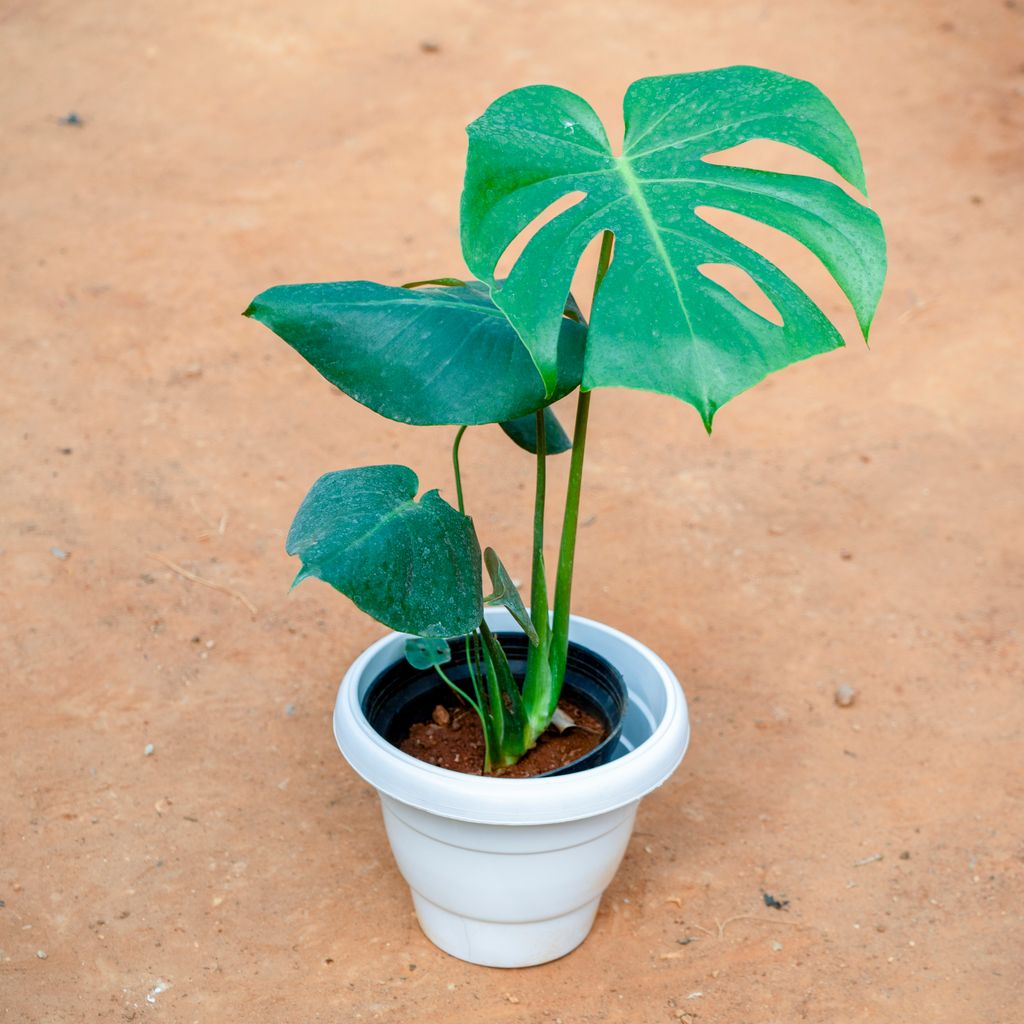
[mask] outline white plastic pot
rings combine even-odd
[[[404,656],[404,634],[390,634],[368,648],[353,664],[342,681],[334,713],[334,731],[340,749],[355,771],[379,791],[386,830],[400,871],[409,884],[420,924],[427,937],[444,951],[477,965],[520,968],[557,959],[578,946],[590,932],[602,894],[619,866],[631,834],[640,799],[671,776],[686,751],[690,732],[685,698],[676,677],[658,656],[627,635],[593,621],[573,616],[569,637],[615,664],[626,681],[630,697],[619,748],[610,763],[573,774],[525,780],[487,778],[456,773],[416,760],[385,741],[370,725],[361,711],[365,690],[386,667]],[[505,609],[487,609],[486,618],[493,630],[516,628]]]

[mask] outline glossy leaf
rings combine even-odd
[[[537,437],[536,414],[532,413],[518,419],[501,423],[500,427],[518,446],[533,454],[537,453]],[[545,446],[547,454],[552,455],[563,453],[572,449],[572,442],[562,427],[551,407],[546,407],[544,411],[545,437]]]
[[[416,637],[406,640],[405,647],[405,658],[412,667],[418,670],[425,670],[433,667],[447,664],[451,659],[451,651],[447,640],[442,637],[432,638]]]
[[[586,101],[563,89],[543,85],[518,89],[498,99],[469,128],[469,149],[461,218],[463,254],[473,274],[492,285],[492,296],[522,337],[552,394],[557,386],[558,325],[573,273],[585,246],[603,229],[615,235],[614,257],[591,312],[583,387],[624,386],[674,395],[696,406],[708,428],[719,406],[775,370],[843,343],[838,331],[807,295],[768,260],[701,218],[697,211],[704,206],[740,213],[788,233],[817,255],[850,299],[865,336],[880,297],[886,266],[884,238],[878,216],[837,186],[819,178],[707,163],[703,157],[757,138],[793,145],[824,161],[858,189],[865,189],[856,139],[831,102],[812,84],[758,67],[731,67],[705,72],[643,79],[630,86],[624,101],[626,131],[622,156],[614,155],[601,122]],[[781,314],[782,327],[764,319],[699,271],[703,264],[731,264],[747,272]],[[574,191],[586,196],[541,227],[526,245],[505,281],[495,282],[492,273],[504,250],[547,206]]]
[[[487,605],[503,605],[527,635],[531,643],[535,645],[539,642],[538,634],[516,586],[494,549],[487,547],[484,552],[484,563],[492,584],[492,593],[483,599]]]
[[[579,386],[586,329],[579,321],[559,315],[556,325],[550,397],[524,345],[481,283],[441,279],[415,288],[390,287],[363,281],[278,286],[257,296],[244,314],[264,323],[303,356],[326,379],[359,402],[390,419],[413,424],[481,424],[511,420],[530,413]]]
[[[454,636],[467,633],[479,624],[482,614],[482,590],[480,574],[480,550],[472,521],[446,503],[434,489],[415,501],[419,481],[411,469],[394,464],[332,472],[318,479],[299,508],[287,537],[286,550],[303,561],[294,584],[315,575],[351,598],[357,606],[390,628],[424,637]]]

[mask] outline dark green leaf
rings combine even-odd
[[[517,419],[501,423],[500,427],[518,446],[533,454],[537,453],[537,437],[536,414],[534,413]],[[547,454],[551,455],[563,453],[572,449],[572,441],[565,432],[551,408],[547,407],[543,410],[545,427],[545,445]]]
[[[480,549],[471,520],[447,504],[434,489],[415,502],[419,482],[412,470],[395,464],[330,472],[315,483],[296,514],[286,541],[287,553],[299,556],[304,564],[294,583],[315,575],[351,598],[360,608],[390,628],[424,637],[463,635],[478,626],[482,615],[482,591],[480,575]]]
[[[886,267],[884,235],[876,215],[837,186],[812,176],[773,173],[709,163],[703,157],[759,137],[795,146],[826,162],[858,189],[865,188],[860,156],[850,129],[829,100],[812,84],[758,67],[731,67],[713,71],[643,79],[630,86],[624,102],[626,133],[622,156],[614,155],[600,120],[584,99],[551,85],[518,89],[498,99],[469,128],[469,150],[461,219],[463,253],[472,272],[492,285],[492,296],[522,337],[551,392],[556,388],[558,335],[566,295],[580,255],[593,237],[605,229],[615,235],[614,258],[595,301],[588,337],[583,387],[624,386],[674,395],[697,407],[707,427],[720,406],[776,369],[843,344],[839,334],[816,304],[772,263],[699,217],[698,208],[712,207],[746,215],[790,234],[816,254],[851,300],[865,337],[880,296]],[[700,272],[704,264],[733,264],[748,273],[782,316],[781,327],[763,318]],[[586,196],[535,232],[504,282],[491,277],[498,260],[510,243],[548,206],[573,191]]]
[[[484,553],[484,563],[492,584],[493,592],[483,600],[486,604],[504,606],[528,636],[532,644],[538,644],[538,635],[528,612],[515,584],[494,550],[488,546]]]
[[[430,638],[419,637],[406,640],[405,645],[405,658],[414,669],[423,670],[446,664],[451,660],[451,652],[447,641],[444,637]]]
[[[516,419],[575,389],[580,382],[586,329],[579,321],[564,316],[556,327],[550,399],[526,348],[480,282],[461,283],[449,278],[422,287],[398,288],[362,281],[284,286],[269,289],[256,298],[245,313],[269,327],[304,357],[327,380],[364,405],[393,420],[415,424],[481,424]]]

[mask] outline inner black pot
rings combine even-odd
[[[570,641],[562,696],[601,721],[607,731],[606,738],[584,756],[560,768],[533,777],[537,778],[568,774],[599,766],[610,760],[619,740],[627,703],[627,690],[622,676],[611,663],[588,649]],[[428,722],[437,704],[450,706],[456,696],[433,669],[419,670],[412,667],[403,657],[379,674],[368,687],[362,701],[362,709],[371,726],[386,740],[397,747],[408,735],[412,724]],[[529,641],[523,633],[501,632],[495,634],[506,654],[513,675],[520,683],[525,676]],[[470,693],[472,686],[463,642],[451,641],[452,660],[442,668],[454,683]]]

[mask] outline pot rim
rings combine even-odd
[[[390,744],[374,730],[362,712],[359,684],[370,663],[391,646],[399,657],[406,634],[393,632],[376,641],[356,658],[341,681],[333,718],[334,732],[338,746],[356,773],[382,793],[411,806],[455,820],[490,825],[543,825],[577,820],[612,811],[637,801],[663,783],[678,766],[688,747],[690,731],[685,697],[677,679],[659,655],[623,632],[589,619],[572,615],[572,641],[591,648],[587,634],[598,636],[625,655],[642,659],[659,683],[664,697],[664,711],[649,737],[630,752],[605,764],[572,774],[524,779],[489,778],[453,772],[416,759]],[[484,613],[491,628],[515,628],[511,615],[496,607]],[[595,651],[618,668],[629,686],[630,676],[613,654],[602,646]]]

